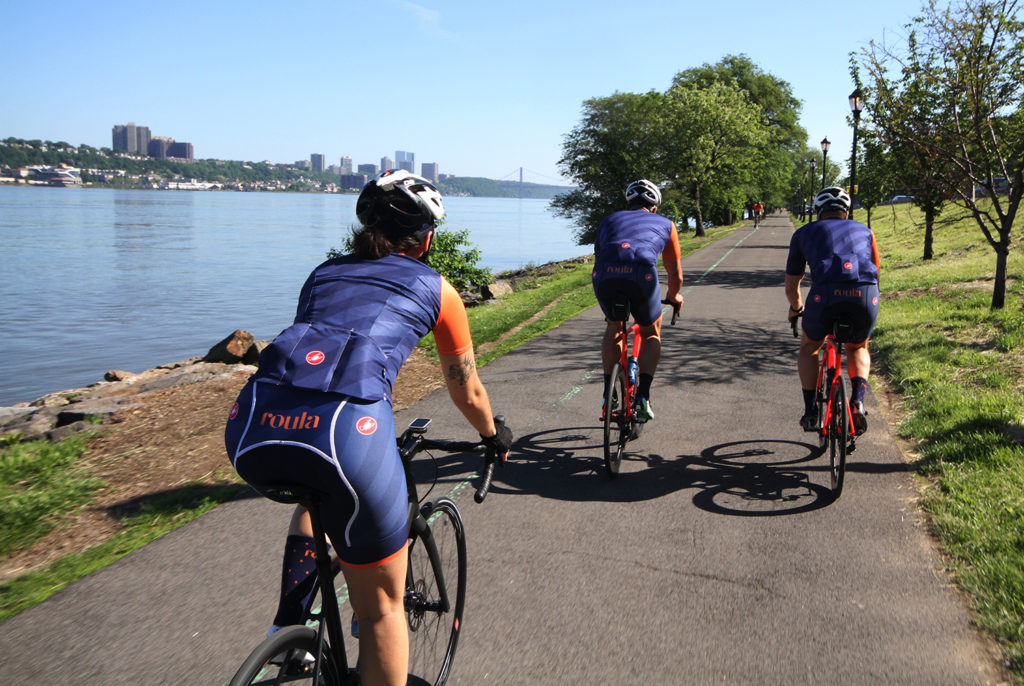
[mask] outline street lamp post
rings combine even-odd
[[[831,144],[826,135],[826,137],[821,140],[821,147],[823,154],[822,184],[822,187],[825,187],[826,183],[827,163],[826,165],[827,155],[828,151]]]
[[[810,198],[810,202],[808,203],[810,219],[813,215],[813,201],[817,193],[814,191],[813,187],[816,181],[816,162],[812,159],[810,163],[811,178],[809,187],[811,191]]]
[[[864,103],[861,91],[858,87],[849,97],[849,103],[854,119],[854,125],[851,164],[850,182],[851,204],[851,215],[856,202],[857,189],[856,182],[857,141],[860,115],[864,107]]]

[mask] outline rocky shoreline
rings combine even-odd
[[[148,394],[174,387],[229,377],[238,372],[256,372],[255,361],[266,342],[253,340],[253,335],[239,329],[211,348],[206,355],[166,364],[138,373],[115,370],[107,371],[103,380],[90,386],[51,393],[34,400],[0,408],[0,442],[42,440],[57,442],[78,432],[94,429],[115,413],[142,405]]]

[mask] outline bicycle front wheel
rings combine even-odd
[[[626,405],[628,401],[626,391],[626,380],[625,371],[620,363],[616,363],[612,371],[604,405],[604,417],[603,434],[605,463],[609,476],[614,478],[619,472],[621,461],[630,432]]]
[[[334,673],[329,660],[322,658],[319,676],[311,656],[316,656],[318,651],[317,633],[309,627],[297,625],[282,628],[264,640],[248,657],[231,680],[229,686],[269,686],[273,684],[315,684],[319,686],[338,686],[343,683]]]
[[[441,686],[445,683],[449,675],[461,628],[466,588],[466,547],[463,523],[457,508],[451,500],[442,498],[424,506],[420,512],[429,524],[423,533],[414,534],[409,547],[409,563],[405,596],[405,609],[409,625],[410,653],[409,660],[410,684],[423,683]]]
[[[845,473],[845,467],[849,437],[849,416],[844,381],[841,376],[836,382],[832,390],[832,413],[829,431],[830,455],[830,467],[831,487],[834,498],[838,498],[842,491]]]

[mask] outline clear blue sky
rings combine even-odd
[[[743,52],[766,71],[788,82],[803,105],[801,121],[815,147],[826,134],[833,143],[829,159],[849,159],[852,133],[846,121],[850,91],[849,54],[876,40],[903,41],[904,25],[919,12],[923,0],[865,0],[852,4],[733,2],[662,0],[639,2],[512,2],[416,0],[179,1],[170,3],[108,1],[43,3],[0,0],[0,23],[4,28],[4,65],[0,73],[0,135],[110,147],[112,125],[130,122],[150,127],[152,133],[193,143],[197,158],[292,162],[323,152],[331,165],[347,154],[357,163],[376,163],[399,150],[415,152],[417,163],[438,162],[441,173],[506,179],[524,168],[526,181],[559,183],[558,161],[563,136],[579,122],[583,100],[616,92],[664,91],[679,71]]]

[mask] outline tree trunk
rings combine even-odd
[[[696,224],[695,236],[700,237],[705,237],[706,233],[704,227],[700,198],[700,188],[696,187],[694,193],[694,199],[695,203],[694,207]]]
[[[996,251],[997,259],[994,285],[991,306],[992,309],[1003,309],[1005,302],[1007,261],[1009,250],[1009,237],[1008,232],[1001,236],[1000,244]]]
[[[931,260],[933,257],[933,232],[935,215],[935,211],[933,207],[929,206],[925,212],[925,223],[926,221],[923,260]]]
[[[867,225],[870,230],[871,226],[871,207],[867,207],[866,209],[867,221]]]

